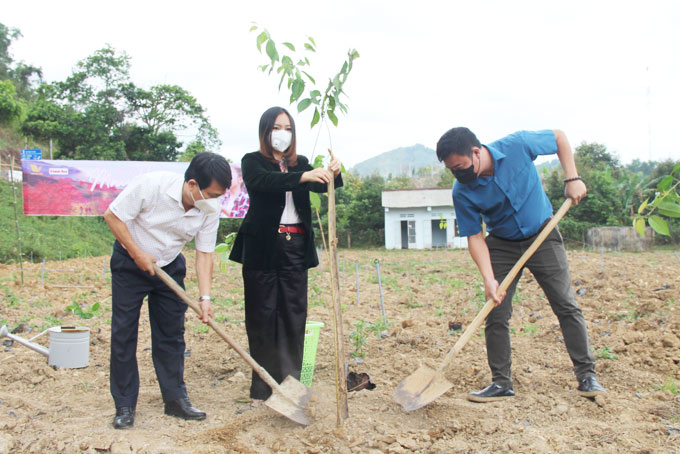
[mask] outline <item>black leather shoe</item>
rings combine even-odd
[[[165,403],[165,414],[167,415],[179,417],[188,420],[202,420],[206,418],[206,413],[192,406],[188,397],[183,398]]]
[[[113,427],[116,429],[121,429],[128,428],[132,427],[134,423],[135,411],[135,407],[116,407],[116,415],[113,421]]]
[[[467,395],[467,399],[474,402],[488,402],[501,400],[516,396],[512,388],[513,387],[502,387],[492,382],[491,384],[482,390],[477,392],[472,392]]]
[[[579,385],[577,389],[578,394],[585,397],[593,398],[599,395],[606,395],[607,391],[598,383],[597,379],[593,376],[589,376],[579,381]]]

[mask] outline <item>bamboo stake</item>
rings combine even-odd
[[[331,177],[328,187],[328,202],[329,256],[331,268],[331,295],[333,302],[334,341],[335,347],[337,422],[337,427],[341,427],[344,420],[349,417],[347,395],[347,385],[345,369],[345,355],[341,305],[340,298],[339,279],[337,256],[336,217],[334,177],[331,170]],[[332,151],[329,148],[329,153],[333,159]]]

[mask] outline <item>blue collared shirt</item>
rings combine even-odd
[[[534,235],[545,221],[552,215],[553,208],[544,190],[536,168],[533,163],[537,156],[557,153],[556,139],[552,130],[535,131],[519,131],[485,146],[493,159],[494,175],[487,177],[479,177],[476,182],[468,184],[454,183],[452,193],[460,235],[465,237],[475,235],[481,232],[480,216],[486,224],[488,232],[505,239],[516,240]]]

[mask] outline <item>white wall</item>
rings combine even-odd
[[[416,242],[414,248],[421,249],[428,249],[432,247],[432,220],[439,221],[443,217],[447,222],[447,246],[454,248],[467,247],[467,238],[461,238],[455,237],[454,223],[455,217],[455,212],[452,206],[440,206],[429,209],[425,207],[421,208],[385,208],[385,247],[388,249],[401,249],[401,221],[415,221],[416,225]]]

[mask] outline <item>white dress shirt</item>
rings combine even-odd
[[[292,191],[287,191],[285,195],[285,206],[280,220],[280,224],[284,225],[293,224],[298,224],[303,223],[296,209],[293,198]],[[279,166],[282,172],[287,173],[288,171],[287,166],[283,160],[279,162]]]
[[[195,207],[185,211],[182,201],[183,175],[161,171],[140,175],[130,182],[111,204],[109,208],[119,219],[125,223],[134,241],[142,250],[158,259],[157,264],[162,267],[170,263],[179,255],[185,244],[195,237],[196,250],[203,252],[214,252],[219,220],[219,213],[206,215]]]

